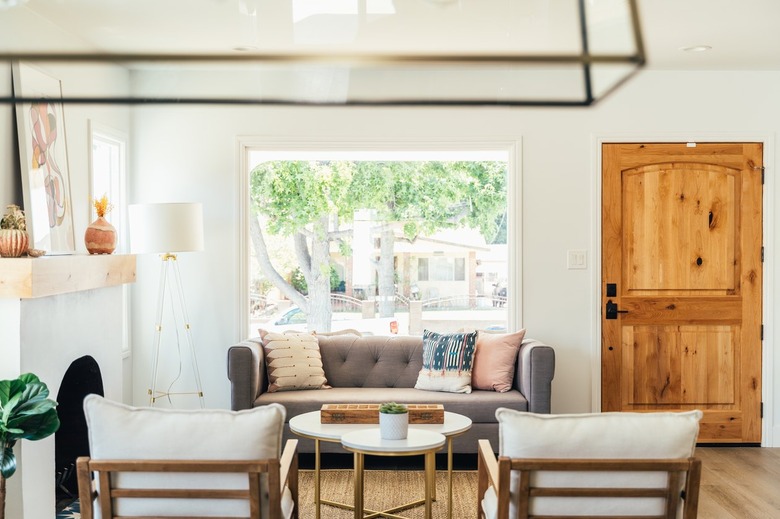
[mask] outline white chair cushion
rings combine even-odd
[[[92,459],[249,460],[276,458],[280,457],[282,432],[286,414],[285,408],[277,403],[238,412],[206,409],[188,410],[137,408],[111,401],[95,395],[88,395],[83,402],[88,427],[90,454]],[[119,498],[114,512],[123,515],[145,515],[164,514],[183,517],[195,515],[212,516],[249,515],[248,500],[170,500],[156,499],[124,501]],[[247,477],[242,474],[176,474],[124,473],[115,479],[116,487],[183,488],[247,488]],[[286,488],[282,500],[283,516],[292,516],[293,504],[291,495]],[[264,480],[263,513],[267,516],[267,484]]]
[[[701,417],[701,410],[679,413],[611,413],[556,415],[533,414],[500,408],[495,412],[499,423],[499,455],[514,458],[615,459],[686,458],[693,455]],[[657,515],[663,512],[661,499],[632,500],[622,499],[556,498],[535,498],[531,505],[531,513],[541,515],[570,514],[574,512],[609,515]],[[666,486],[666,473],[596,473],[549,472],[537,474],[533,484],[541,486],[600,486],[605,487]],[[495,517],[497,502],[496,494],[489,489],[482,502],[487,518]],[[518,474],[512,473],[510,489],[510,517],[516,517],[515,506],[519,479]]]

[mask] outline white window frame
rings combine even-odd
[[[105,217],[117,230],[117,253],[128,251],[127,212],[127,181],[128,159],[128,135],[124,132],[93,120],[88,120],[88,133],[89,192],[88,221],[91,222],[97,217],[91,201],[106,195],[113,208]],[[96,170],[96,157],[94,153],[94,146],[99,141],[115,147],[119,157],[116,165],[118,169],[108,172],[110,178],[106,181],[110,187],[108,193],[104,190],[96,191],[95,186],[99,176],[105,173]],[[122,357],[127,359],[131,354],[130,327],[130,294],[129,285],[125,284],[122,287],[122,326],[123,330]],[[104,178],[102,182],[107,183]]]
[[[362,141],[346,140],[338,142],[315,140],[281,140],[259,137],[238,137],[237,148],[239,199],[237,210],[239,252],[238,257],[238,303],[235,336],[236,342],[245,339],[249,324],[249,284],[250,274],[249,249],[250,245],[249,224],[250,192],[249,181],[250,153],[258,151],[266,153],[274,160],[293,160],[290,156],[302,157],[308,152],[318,153],[323,152],[371,152],[408,153],[408,157],[398,160],[414,160],[415,153],[420,156],[415,160],[425,160],[431,153],[440,152],[456,156],[459,152],[468,155],[468,160],[481,160],[475,157],[480,153],[505,152],[507,162],[508,262],[510,268],[508,283],[508,296],[512,311],[508,316],[507,330],[519,330],[522,326],[522,223],[521,140],[473,141]]]

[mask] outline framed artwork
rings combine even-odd
[[[45,250],[49,254],[69,254],[75,252],[75,242],[63,105],[58,101],[62,96],[60,81],[27,64],[16,62],[13,66],[13,85],[17,96],[40,99],[40,102],[16,104],[16,112],[24,206],[32,248]]]

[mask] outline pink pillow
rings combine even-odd
[[[471,384],[473,389],[492,390],[499,392],[505,392],[511,390],[515,371],[515,361],[526,330],[522,329],[517,332],[509,334],[500,334],[478,331],[472,373],[472,380]]]

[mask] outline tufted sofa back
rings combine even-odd
[[[411,388],[415,386],[422,363],[422,338],[402,336],[371,336],[359,337],[352,335],[340,335],[336,336],[318,336],[324,372],[329,384],[333,387],[371,387],[375,388],[388,387]]]

